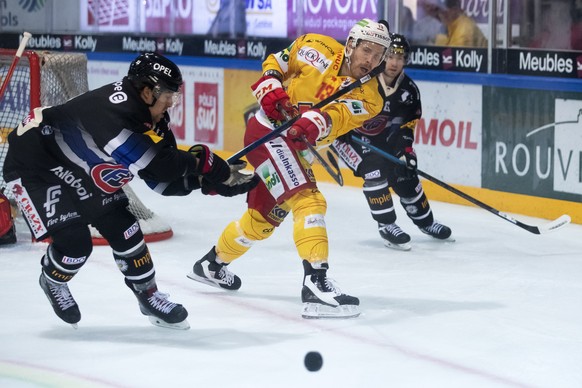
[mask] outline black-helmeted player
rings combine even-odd
[[[4,166],[4,176],[36,240],[50,239],[50,245],[41,260],[42,269],[39,281],[55,312],[62,320],[75,326],[81,317],[78,305],[69,291],[68,283],[87,261],[92,251],[92,242],[88,224],[93,225],[109,243],[116,263],[125,277],[125,282],[138,299],[140,310],[154,325],[183,329],[189,328],[186,309],[182,305],[169,301],[167,295],[158,291],[155,279],[155,269],[138,221],[127,209],[128,199],[121,188],[135,176],[142,178],[156,191],[164,195],[185,195],[201,187],[203,193],[230,196],[247,192],[259,182],[255,176],[241,173],[242,164],[231,166],[203,145],[195,145],[188,151],[179,150],[169,126],[168,109],[178,101],[183,80],[180,69],[169,59],[154,53],[146,53],[138,56],[131,64],[127,75],[122,80],[83,94],[59,106],[37,108],[8,136],[9,147]],[[147,133],[152,129],[163,139],[156,143]]]
[[[385,101],[382,112],[372,119],[366,121],[362,127],[358,128],[334,142],[333,147],[341,158],[354,173],[364,179],[363,191],[369,205],[373,219],[378,222],[379,233],[388,247],[405,250],[411,249],[410,238],[396,223],[396,214],[390,188],[399,196],[400,201],[408,216],[421,231],[437,239],[452,241],[450,228],[435,221],[428,201],[416,172],[417,158],[413,148],[415,125],[422,115],[420,93],[415,83],[403,70],[410,53],[409,43],[403,35],[391,33],[391,44],[386,62],[386,69],[379,77],[379,91]],[[367,148],[360,145],[351,139],[353,135],[405,161],[406,167],[398,166]]]

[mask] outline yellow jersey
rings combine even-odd
[[[276,70],[283,75],[283,84],[287,85],[286,89],[291,101],[300,112],[307,110],[320,101],[330,96],[340,88],[348,85],[356,80],[350,77],[337,75],[340,71],[344,55],[344,46],[331,37],[317,34],[307,34],[298,38],[287,48],[277,53],[270,54],[263,63],[263,72],[270,70]],[[337,100],[320,109],[330,115],[332,126],[329,135],[318,140],[318,146],[323,146],[329,144],[338,137],[355,128],[361,127],[365,121],[380,113],[383,105],[383,100],[378,91],[378,80],[375,77],[361,86],[347,93]]]

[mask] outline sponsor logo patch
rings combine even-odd
[[[363,103],[361,101],[348,99],[349,100],[341,100],[337,101],[345,105],[353,115],[368,115],[369,113],[364,107]]]
[[[305,217],[304,227],[305,229],[314,228],[325,228],[326,226],[325,220],[323,215],[319,214],[314,214],[316,215],[310,215]]]
[[[379,178],[381,175],[379,170],[376,170],[369,173],[365,174],[365,179],[370,179]]]
[[[259,176],[266,186],[272,196],[277,200],[284,192],[284,187],[280,177],[277,171],[270,160],[267,160],[256,168]]]
[[[77,265],[85,262],[87,258],[86,256],[79,257],[77,258],[73,257],[63,256],[62,260],[61,260],[63,264],[72,265]]]
[[[109,96],[109,101],[114,104],[118,104],[127,101],[127,95],[123,92],[116,92]]]
[[[62,193],[60,185],[56,185],[51,187],[47,189],[46,197],[46,201],[43,205],[46,213],[46,217],[49,218],[54,216],[56,212],[56,205],[60,200],[60,196]]]
[[[324,73],[328,68],[332,62],[330,59],[326,58],[326,56],[315,49],[307,47],[308,48],[302,48],[298,50],[298,60],[307,64],[317,69],[320,73]]]
[[[276,205],[270,212],[268,216],[271,219],[279,224],[283,222],[288,213],[288,212]]]
[[[19,207],[26,219],[35,238],[37,238],[47,233],[46,227],[39,214],[34,206],[28,193],[25,188],[21,184],[21,180],[20,179],[9,183],[13,194]]]
[[[138,232],[140,228],[138,222],[133,223],[128,229],[124,231],[124,238],[127,240]]]
[[[283,180],[287,186],[291,189],[295,188],[307,183],[300,165],[295,158],[296,153],[286,145],[282,139],[277,139],[266,144],[266,145],[272,158],[274,159],[276,166],[280,172]]]

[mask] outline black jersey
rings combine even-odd
[[[109,84],[74,98],[61,105],[35,109],[10,136],[36,136],[36,141],[31,141],[26,151],[32,155],[36,154],[34,147],[48,147],[43,143],[51,142],[52,147],[57,147],[59,151],[52,155],[60,159],[63,166],[74,166],[82,168],[96,186],[106,193],[113,193],[137,175],[156,182],[172,182],[196,169],[196,158],[188,152],[181,151],[168,142],[155,143],[149,135],[144,134],[154,127],[148,105],[143,100],[126,76],[122,81]],[[50,132],[51,136],[43,136]]]
[[[372,179],[388,179],[393,186],[399,183],[401,172],[397,164],[390,162],[353,140],[352,136],[357,137],[399,158],[405,153],[407,148],[412,147],[414,142],[414,132],[416,125],[422,114],[420,93],[414,81],[403,72],[388,86],[380,75],[379,80],[379,94],[383,97],[384,103],[381,112],[373,118],[366,121],[363,126],[355,129],[334,143],[334,148],[340,157],[355,174],[367,180]]]
[[[379,80],[379,92],[383,98],[384,102],[381,113],[371,119],[366,121],[362,127],[356,129],[357,132],[371,139],[375,144],[378,143],[381,148],[385,148],[387,143],[400,148],[411,147],[414,140],[414,131],[417,122],[422,115],[422,111],[420,93],[417,86],[414,81],[403,72],[402,72],[391,85],[386,85],[380,75]]]

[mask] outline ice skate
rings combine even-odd
[[[310,263],[305,260],[303,262],[305,273],[301,295],[303,304],[302,315],[303,318],[350,318],[360,316],[359,305],[359,299],[342,293],[333,280],[327,277],[326,273],[328,267],[327,263],[322,264],[321,268],[317,269],[312,267]]]
[[[386,224],[378,223],[378,229],[379,233],[383,240],[385,245],[390,248],[407,251],[411,249],[411,245],[408,243],[411,241],[411,237],[406,233],[395,223],[390,224]]]
[[[188,315],[187,310],[180,304],[174,303],[168,300],[169,295],[159,292],[154,279],[142,284],[132,284],[125,278],[125,283],[134,293],[139,302],[140,310],[143,314],[147,316],[152,324],[160,327],[185,330],[189,329],[190,325],[186,319]]]
[[[448,227],[435,221],[434,221],[432,225],[420,229],[422,232],[436,239],[446,241],[454,242],[455,240],[452,236],[451,238],[452,233],[451,229]]]
[[[67,283],[58,283],[49,278],[42,271],[39,280],[40,286],[49,300],[57,316],[65,322],[71,324],[76,330],[77,324],[81,318],[80,310],[69,289]]]
[[[242,283],[240,278],[228,270],[226,264],[216,262],[216,257],[217,259],[214,246],[205,256],[194,264],[193,269],[187,276],[190,279],[216,287],[232,291],[240,289]]]

